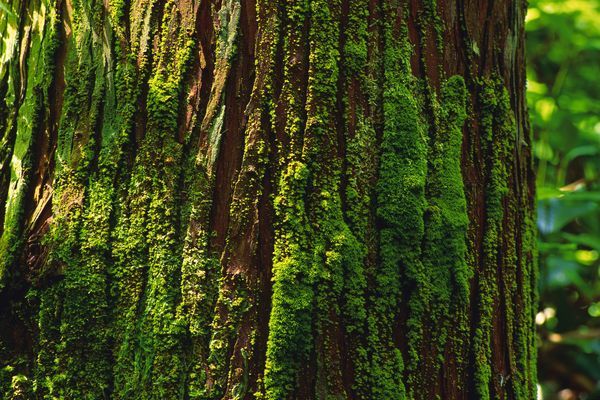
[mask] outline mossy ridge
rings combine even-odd
[[[475,391],[480,399],[485,400],[492,398],[490,389],[500,384],[493,381],[491,365],[491,334],[494,315],[494,294],[498,293],[497,270],[502,242],[504,212],[503,201],[509,192],[508,183],[509,172],[506,161],[512,156],[515,144],[514,136],[515,124],[508,93],[501,78],[496,76],[479,80],[478,102],[481,112],[480,122],[482,142],[489,159],[487,166],[488,180],[486,187],[486,218],[483,242],[483,268],[478,277],[477,284],[477,312],[478,320],[473,339],[473,343]]]
[[[210,162],[201,156],[202,148],[197,153],[195,144],[199,138],[193,131],[185,145],[188,150],[185,160],[183,183],[186,196],[184,208],[181,213],[181,226],[187,226],[183,238],[180,293],[181,299],[177,313],[185,324],[191,349],[185,358],[186,366],[186,394],[191,399],[202,399],[211,398],[210,391],[206,388],[212,316],[218,293],[219,256],[210,248],[211,233],[209,228],[212,203],[210,195],[214,189],[215,173],[209,174]]]
[[[214,10],[217,16],[215,23],[215,57],[214,76],[206,110],[200,129],[200,147],[189,162],[193,166],[189,172],[190,198],[189,216],[186,221],[187,227],[184,241],[181,288],[182,298],[182,306],[180,312],[188,327],[193,349],[188,361],[189,397],[194,398],[215,398],[221,395],[227,378],[227,363],[223,362],[228,350],[227,346],[220,346],[219,334],[231,338],[232,331],[221,325],[221,321],[215,320],[215,307],[219,301],[219,289],[224,283],[219,279],[220,265],[220,256],[210,245],[214,232],[210,232],[210,215],[213,206],[211,201],[216,183],[216,163],[225,129],[225,90],[237,50],[241,5],[240,1],[228,1],[222,3],[219,10]],[[225,295],[221,300],[226,302]]]
[[[273,129],[277,135],[277,158],[274,205],[275,215],[274,221],[275,229],[273,260],[271,309],[264,376],[264,397],[271,400],[288,398],[296,391],[299,369],[308,361],[313,344],[311,325],[312,309],[314,300],[313,277],[309,270],[309,246],[312,230],[306,214],[305,199],[308,175],[308,168],[301,158],[304,126],[306,122],[305,102],[306,84],[300,77],[305,73],[305,43],[307,39],[306,27],[310,3],[306,0],[289,1],[283,12],[281,27],[283,39],[283,83],[277,105],[271,111]]]
[[[304,135],[302,156],[309,168],[308,189],[306,200],[306,211],[314,232],[311,242],[311,261],[310,272],[315,278],[315,308],[316,316],[314,324],[316,370],[315,397],[320,398],[340,399],[349,397],[344,386],[341,365],[341,350],[338,338],[342,331],[339,300],[344,284],[344,271],[351,256],[357,256],[358,260],[350,259],[350,263],[359,262],[364,249],[358,249],[358,243],[348,228],[343,218],[340,191],[341,165],[335,115],[339,73],[340,54],[339,43],[341,11],[341,1],[313,0],[310,4],[309,46],[310,50],[306,107],[307,120]]]
[[[187,165],[184,172],[185,176],[184,186],[187,190],[187,197],[186,201],[189,208],[184,216],[183,225],[187,227],[183,241],[181,272],[181,302],[177,312],[185,322],[188,336],[191,343],[191,349],[186,352],[188,395],[190,399],[199,399],[210,398],[205,387],[207,378],[208,360],[212,315],[218,294],[218,276],[220,263],[217,255],[210,250],[210,243],[211,235],[208,228],[211,208],[211,202],[210,197],[214,183],[214,176],[209,176],[205,164],[199,159],[197,154],[189,153],[187,160]]]
[[[8,127],[12,125],[8,122],[12,119],[14,104],[14,95],[8,84],[10,74],[6,73],[0,77],[0,96],[3,100],[0,103],[0,241],[4,230],[4,223],[7,198],[11,179],[10,160],[12,156],[13,147],[11,133],[12,129]],[[0,286],[5,287],[4,278],[1,278],[5,273],[5,266],[0,273]],[[5,32],[0,31],[3,35],[8,36]],[[1,63],[0,67],[5,67]]]
[[[537,299],[536,241],[537,229],[535,222],[535,202],[529,187],[525,186],[517,189],[509,189],[513,195],[503,202],[507,214],[502,223],[503,233],[501,245],[502,266],[501,289],[503,305],[505,312],[505,327],[507,340],[508,364],[506,373],[499,385],[501,391],[511,392],[517,399],[534,398],[537,392],[536,360],[537,346],[537,338],[535,332],[535,319]],[[511,157],[522,157],[514,147],[521,145],[515,133],[517,129],[508,91],[504,89],[499,96],[499,108],[502,112],[497,116],[497,125],[505,127],[507,140],[514,142],[507,155]],[[532,169],[531,165],[519,172],[513,169],[512,163],[507,170],[507,181],[525,182]],[[521,158],[521,162],[527,163],[527,158]]]
[[[516,324],[516,369],[520,375],[523,398],[534,398],[537,394],[537,357],[538,339],[536,330],[535,319],[538,309],[538,249],[536,215],[536,202],[535,189],[530,186],[525,186],[521,191],[517,206],[521,215],[520,224],[517,229],[521,239],[521,248],[517,251],[519,263],[517,289],[522,303],[517,315]],[[533,157],[529,155],[524,157],[524,170],[519,178],[521,182],[527,182],[534,172]],[[530,137],[525,139],[527,143],[533,143],[532,134],[530,130]]]
[[[133,120],[140,89],[137,75],[143,73],[143,65],[137,72],[128,53],[128,44],[121,29],[117,28],[115,33],[114,56],[115,62],[109,64],[107,73],[102,132],[103,144],[98,156],[97,171],[90,177],[89,192],[83,216],[83,224],[81,230],[81,258],[84,262],[85,275],[95,283],[84,287],[85,307],[86,316],[95,315],[94,321],[97,326],[91,327],[87,325],[81,334],[84,338],[79,346],[83,352],[97,355],[94,362],[89,361],[89,354],[82,358],[87,359],[85,368],[94,369],[79,379],[78,385],[92,386],[94,390],[86,389],[86,393],[92,394],[101,391],[103,395],[107,396],[113,381],[113,369],[110,342],[115,337],[110,310],[112,296],[108,296],[109,280],[113,275],[112,250],[112,237],[118,204],[116,181],[120,177],[127,182],[127,173],[124,169],[126,159],[130,150],[130,133],[133,127]],[[105,32],[119,22],[120,21],[104,21]]]
[[[198,146],[201,135],[198,123],[202,119],[204,110],[199,105],[185,133],[182,157],[182,189],[180,217],[181,230],[178,240],[182,243],[180,293],[180,301],[177,308],[177,315],[185,325],[186,335],[184,347],[185,379],[185,397],[191,399],[207,399],[205,386],[207,378],[210,325],[217,295],[219,262],[218,255],[212,252],[209,245],[211,237],[209,230],[211,203],[211,181],[215,177],[208,175],[207,160],[202,157],[202,145]],[[208,67],[204,63],[200,72],[201,79],[205,77]],[[197,48],[203,57],[207,56],[199,41]],[[191,97],[195,82],[190,87],[186,87]],[[190,98],[188,98],[188,108],[190,105]]]
[[[517,333],[518,348],[517,353],[517,370],[522,371],[523,387],[526,398],[532,398],[537,395],[537,359],[538,339],[536,328],[535,317],[538,311],[539,298],[538,287],[539,262],[538,251],[538,233],[536,221],[536,197],[530,187],[521,191],[519,208],[523,214],[521,228],[520,278],[522,282],[518,287],[523,293],[523,305],[520,311]],[[521,182],[526,182],[532,176],[534,169],[533,157],[529,154],[525,159],[524,163],[526,167],[523,173]],[[533,143],[532,133],[530,130],[526,143]]]
[[[378,218],[376,213],[378,192],[377,183],[381,160],[380,144],[383,137],[384,118],[383,99],[385,76],[381,73],[384,69],[385,55],[384,39],[387,25],[383,22],[383,3],[374,4],[370,3],[368,8],[367,31],[367,56],[364,80],[364,90],[367,102],[365,108],[366,120],[357,118],[356,138],[348,139],[346,148],[348,171],[352,171],[353,159],[354,147],[361,142],[357,139],[364,134],[365,140],[363,145],[371,151],[360,151],[361,156],[370,156],[371,165],[370,176],[364,176],[369,183],[361,187],[369,190],[369,214],[370,224],[366,225],[367,231],[362,234],[353,226],[358,223],[352,221],[352,195],[347,195],[348,210],[347,215],[349,225],[359,240],[366,234],[365,242],[367,251],[364,267],[365,276],[368,288],[365,294],[366,319],[367,319],[365,338],[366,361],[364,367],[359,367],[365,371],[362,377],[357,375],[356,387],[359,398],[370,399],[374,394],[373,388],[383,382],[389,382],[388,391],[393,391],[395,377],[388,372],[393,369],[391,365],[397,365],[397,371],[403,370],[403,361],[400,351],[394,351],[389,347],[385,347],[378,334],[381,324],[373,306],[379,301],[377,282],[379,271],[379,231],[376,225]],[[351,192],[354,184],[350,178],[346,187]],[[386,366],[380,369],[382,359],[388,359]],[[397,399],[403,392],[403,387],[398,389]]]
[[[537,357],[538,339],[535,327],[535,316],[537,312],[537,307],[539,299],[538,288],[538,259],[536,213],[535,202],[530,199],[525,190],[523,195],[525,207],[522,210],[527,210],[524,224],[523,225],[523,255],[521,259],[522,271],[527,271],[524,273],[525,279],[522,289],[528,294],[524,297],[528,300],[522,310],[522,319],[519,325],[520,330],[518,332],[520,344],[525,347],[518,357],[518,368],[524,368],[525,372],[524,377],[526,384],[525,394],[530,398],[537,394]]]
[[[216,307],[220,317],[213,319],[213,333],[210,343],[210,353],[208,359],[210,371],[207,381],[207,387],[209,382],[216,384],[208,390],[209,398],[219,398],[224,395],[233,395],[233,393],[224,393],[229,388],[232,392],[233,387],[228,387],[228,379],[237,372],[227,368],[232,360],[235,343],[244,333],[238,330],[251,307],[250,287],[247,276],[238,274],[223,277],[219,280],[220,288]],[[245,371],[237,371],[242,375]],[[216,380],[211,381],[214,376]]]
[[[186,223],[187,227],[186,233],[183,243],[181,273],[181,303],[178,312],[185,322],[192,348],[187,352],[187,368],[188,395],[190,399],[199,399],[210,398],[206,392],[205,384],[207,379],[206,372],[208,365],[209,342],[211,334],[211,327],[212,315],[218,293],[219,258],[210,251],[209,245],[211,236],[208,228],[211,205],[210,196],[211,191],[210,178],[207,174],[205,165],[198,160],[197,156],[193,155],[188,163],[187,171],[193,171],[194,174],[186,174],[187,201],[190,207]]]
[[[520,211],[517,205],[519,199],[517,195],[508,197],[505,203],[507,218],[503,218],[502,230],[510,236],[501,238],[501,265],[502,276],[500,280],[500,300],[504,314],[504,330],[507,338],[506,347],[508,355],[506,368],[507,370],[506,377],[500,377],[500,391],[512,391],[516,399],[528,398],[524,390],[524,374],[527,369],[519,370],[517,364],[522,358],[522,352],[527,349],[519,343],[522,339],[519,334],[519,325],[521,315],[519,309],[522,298],[517,297],[517,289],[519,274],[519,267],[518,250],[515,243],[520,240],[520,233],[517,228],[520,217]],[[512,179],[508,175],[506,179]]]
[[[445,76],[445,72],[443,68],[443,63],[440,62],[434,65],[426,60],[427,54],[434,55],[437,57],[442,57],[444,50],[444,27],[443,22],[439,14],[438,0],[423,0],[422,7],[417,14],[416,23],[419,30],[419,46],[421,50],[421,68],[423,68],[424,76],[427,81],[427,85],[426,90],[428,95],[435,95],[435,90],[430,81],[429,77],[437,74],[441,82]],[[436,72],[431,71],[429,67],[436,67]],[[436,47],[431,49],[430,43]]]
[[[32,179],[37,167],[37,149],[48,123],[49,109],[49,93],[55,68],[55,56],[58,46],[57,32],[59,23],[54,2],[14,1],[8,7],[16,12],[3,9],[0,21],[0,55],[0,156],[0,290],[8,301],[4,306],[8,313],[34,332],[36,323],[34,319],[37,312],[37,293],[30,291],[23,298],[6,295],[16,289],[18,293],[27,279],[36,277],[25,277],[28,271],[20,262],[28,234],[29,217],[27,213],[34,190]],[[0,339],[0,358],[2,362],[0,373],[0,397],[11,399],[33,396],[35,360],[16,353],[14,347]],[[26,8],[35,12],[22,12]]]
[[[39,294],[39,303],[38,324],[40,331],[37,339],[36,366],[33,371],[34,382],[34,390],[37,397],[43,399],[52,398],[56,398],[58,394],[53,384],[58,367],[56,361],[56,357],[57,343],[60,343],[61,338],[60,333],[60,318],[62,311],[64,296],[63,282],[60,281],[42,290]]]
[[[58,328],[40,325],[40,337],[58,329],[61,340],[55,343],[48,342],[50,353],[55,353],[55,366],[44,376],[38,373],[38,393],[64,397],[95,398],[105,395],[109,382],[110,371],[106,338],[106,292],[105,271],[96,271],[81,257],[80,244],[88,181],[100,143],[98,135],[101,125],[105,86],[105,71],[108,66],[104,62],[104,52],[101,33],[103,29],[102,3],[86,4],[74,2],[70,22],[72,30],[67,46],[72,49],[66,62],[65,79],[69,83],[65,90],[58,134],[53,202],[53,212],[55,217],[45,240],[50,250],[44,275],[49,277],[55,275],[64,276],[64,281],[59,285],[62,308],[60,316],[56,316],[52,323],[60,324]],[[89,315],[97,314],[98,318],[90,322]]]
[[[473,267],[469,260],[468,237],[469,223],[467,211],[468,208],[463,178],[461,170],[462,162],[463,127],[467,117],[467,105],[470,101],[470,96],[466,89],[464,79],[459,76],[452,76],[443,84],[442,93],[442,101],[443,109],[441,121],[448,121],[443,131],[446,136],[446,148],[444,152],[448,160],[444,162],[438,188],[443,194],[440,198],[446,211],[447,222],[441,228],[447,232],[438,238],[446,241],[442,247],[447,249],[443,258],[448,264],[450,272],[451,301],[448,308],[444,309],[448,316],[453,316],[450,322],[452,335],[445,344],[445,348],[454,359],[454,366],[457,376],[465,376],[468,369],[469,358],[468,345],[470,338],[471,282],[474,275]],[[454,189],[447,193],[444,189],[446,185],[441,182],[445,177]],[[438,357],[444,356],[443,347],[439,349]],[[468,390],[463,385],[459,384],[459,390]]]
[[[18,273],[14,269],[14,264],[23,247],[25,236],[25,204],[30,191],[31,177],[34,172],[34,152],[48,118],[48,91],[52,83],[53,72],[55,68],[54,56],[58,47],[57,31],[58,23],[55,2],[34,4],[38,12],[21,16],[14,15],[15,22],[31,28],[29,35],[21,36],[16,33],[12,59],[3,59],[0,65],[0,75],[5,78],[5,96],[3,100],[3,119],[0,126],[1,131],[0,152],[0,178],[2,182],[2,207],[0,211],[3,215],[0,221],[3,225],[0,229],[0,289],[5,288]],[[20,50],[26,53],[27,67],[23,71],[18,67],[18,62],[21,57]],[[6,42],[10,43],[9,30],[11,26],[11,16],[6,16]],[[11,50],[7,48],[6,55],[10,56]],[[27,39],[27,46],[21,45]]]
[[[101,13],[101,18],[95,15],[90,16],[90,20],[96,21],[97,26],[90,27],[97,42],[94,58],[100,66],[97,72],[103,74],[100,111],[98,119],[102,124],[101,128],[97,123],[95,136],[99,138],[95,157],[97,161],[89,175],[81,218],[78,249],[80,255],[79,260],[65,280],[66,294],[71,301],[65,304],[62,320],[63,336],[71,337],[71,342],[65,342],[65,349],[69,354],[69,370],[72,375],[66,384],[71,398],[99,398],[108,396],[112,382],[112,367],[110,349],[111,331],[108,292],[108,275],[110,263],[111,218],[114,206],[113,183],[122,158],[122,148],[128,140],[129,115],[134,99],[120,87],[115,87],[115,81],[123,76],[123,68],[114,64],[115,54],[110,50],[112,46],[111,25],[102,9],[96,6],[94,12]],[[122,96],[119,100],[121,112],[117,112],[117,93]]]
[[[111,234],[111,241],[110,296],[111,304],[114,309],[111,318],[114,333],[113,344],[113,388],[112,396],[117,399],[130,398],[135,391],[139,382],[134,378],[140,359],[135,359],[134,354],[137,343],[138,317],[141,311],[141,301],[146,283],[146,269],[148,253],[145,224],[150,180],[148,176],[139,170],[139,164],[151,164],[142,154],[138,154],[135,160],[129,160],[133,153],[128,143],[124,142],[125,156],[119,167],[125,179],[116,186],[114,191],[115,201],[114,218],[116,222]],[[122,134],[131,135],[138,102],[147,102],[140,87],[147,78],[151,68],[151,44],[157,29],[157,17],[160,5],[156,0],[133,4],[129,15],[125,15],[125,5],[117,2],[110,4],[109,14],[115,23],[115,51],[119,61],[117,65],[117,77],[122,73],[115,83],[118,99],[128,99],[121,109],[123,114],[119,118],[123,129]],[[131,24],[130,32],[123,31],[123,27]],[[129,24],[123,20],[129,19]]]
[[[534,398],[536,391],[531,390],[528,384],[529,373],[527,336],[531,328],[527,323],[533,321],[528,314],[531,308],[530,299],[531,292],[529,288],[530,280],[530,272],[527,259],[522,257],[522,253],[531,250],[527,232],[522,231],[523,227],[527,227],[526,216],[532,205],[521,204],[522,197],[519,190],[513,191],[513,194],[504,201],[505,211],[508,217],[503,218],[503,234],[501,244],[501,267],[502,275],[500,279],[501,284],[500,289],[502,306],[504,310],[504,324],[505,334],[508,339],[506,345],[508,354],[505,377],[500,377],[499,391],[510,391],[518,399],[530,398],[532,393]],[[498,118],[500,125],[512,128],[506,135],[514,135],[517,130],[512,111],[509,107],[508,111]],[[511,181],[520,179],[511,164],[507,171],[507,180]],[[510,106],[510,97],[506,90],[501,93],[505,98],[500,100]],[[515,136],[513,141],[518,143],[519,139]]]
[[[120,258],[128,269],[134,262],[133,280],[125,279],[122,284],[136,283],[134,300],[128,307],[128,320],[124,321],[129,332],[117,349],[117,363],[115,389],[120,397],[125,398],[131,395],[144,398],[161,398],[184,395],[185,369],[182,345],[185,335],[185,325],[176,312],[180,294],[181,253],[179,225],[180,206],[178,196],[181,174],[182,145],[177,142],[177,116],[180,105],[180,95],[194,44],[189,30],[178,27],[187,10],[180,10],[170,1],[165,6],[159,47],[154,62],[154,70],[149,81],[147,108],[148,117],[146,131],[138,152],[131,181],[129,194],[131,201],[136,203],[136,207],[132,207],[124,226],[121,247],[116,253],[123,252]],[[133,241],[136,253],[129,253],[130,246]]]
[[[445,74],[442,62],[432,64],[431,59],[439,60],[443,52],[443,27],[436,0],[423,1],[417,14],[415,23],[418,30],[418,43],[413,44],[420,50],[419,66],[421,70],[421,78],[414,85],[412,89],[422,117],[421,124],[427,132],[428,139],[427,160],[426,207],[424,215],[424,235],[421,247],[423,262],[417,263],[413,271],[408,270],[409,280],[404,297],[408,298],[408,318],[406,322],[408,347],[405,371],[408,398],[428,397],[428,390],[436,390],[442,355],[446,344],[447,332],[442,322],[448,313],[446,307],[452,291],[449,272],[443,267],[436,268],[431,264],[440,261],[426,253],[430,250],[437,251],[431,242],[440,242],[438,230],[444,228],[441,220],[450,217],[447,204],[440,205],[435,203],[445,203],[444,194],[430,193],[438,185],[448,185],[438,175],[448,173],[443,171],[443,161],[438,159],[448,156],[454,157],[454,153],[447,148],[455,146],[446,136],[448,131],[455,129],[452,122],[443,121],[446,111],[443,97],[446,83]],[[437,298],[437,309],[432,313],[426,311]],[[464,192],[456,179],[449,185]],[[460,172],[460,159],[452,165]],[[451,261],[447,259],[444,263],[446,268],[451,268]],[[408,10],[404,9],[405,19],[408,20]],[[432,267],[438,274],[430,274]],[[425,390],[413,390],[413,388],[428,388]],[[452,201],[453,194],[445,199]]]
[[[425,215],[425,233],[422,246],[424,267],[427,272],[426,282],[422,292],[417,295],[423,309],[427,308],[427,312],[414,316],[427,330],[427,335],[423,338],[424,342],[414,344],[418,353],[423,353],[423,346],[427,346],[427,350],[418,361],[416,366],[418,386],[428,389],[418,392],[412,392],[411,398],[425,398],[434,394],[427,390],[435,390],[448,345],[459,369],[465,361],[461,350],[468,335],[467,314],[469,307],[469,281],[473,273],[466,261],[467,248],[466,244],[468,223],[466,202],[461,167],[462,126],[466,118],[466,90],[464,80],[459,76],[453,76],[444,81],[441,88],[439,102],[435,97],[433,105],[436,115],[436,126],[430,139],[428,155],[429,163],[426,186],[427,208]],[[449,316],[451,315],[455,325],[458,320],[456,343],[448,343]]]
[[[351,355],[353,376],[345,378],[352,383],[351,390],[353,395],[362,399],[368,398],[368,384],[369,368],[365,337],[367,330],[366,293],[367,287],[366,266],[369,248],[375,248],[373,222],[371,214],[371,204],[377,167],[376,154],[377,142],[372,120],[365,107],[369,97],[368,76],[368,29],[369,5],[367,0],[349,0],[347,22],[344,28],[345,40],[343,44],[340,71],[344,80],[342,84],[343,132],[347,137],[345,145],[345,164],[342,172],[345,185],[341,194],[345,208],[343,217],[351,234],[343,237],[355,238],[355,242],[348,246],[341,246],[336,252],[342,255],[343,273],[343,282],[341,308],[347,350]],[[357,101],[352,107],[347,94],[351,87],[364,93],[364,102]],[[334,244],[344,244],[344,240],[335,239]]]
[[[264,380],[266,399],[273,400],[286,399],[294,392],[297,382],[297,374],[302,364],[307,361],[312,347],[312,337],[311,322],[314,297],[313,285],[316,279],[309,267],[311,262],[309,250],[309,239],[313,233],[306,214],[305,201],[306,187],[308,176],[308,169],[305,164],[299,161],[291,161],[283,172],[278,186],[281,194],[276,196],[274,202],[277,220],[275,234],[275,245],[273,259],[273,288]]]
[[[301,163],[291,162],[288,167],[299,165],[306,174],[306,181],[298,180],[306,197],[296,208],[296,215],[288,215],[287,219],[298,218],[298,212],[311,223],[302,230],[312,232],[309,246],[309,237],[298,235],[299,249],[292,262],[285,265],[287,273],[297,274],[296,268],[303,267],[302,277],[307,282],[283,282],[278,279],[285,273],[274,274],[274,291],[265,380],[267,398],[285,398],[296,391],[296,376],[300,361],[308,362],[307,356],[312,350],[316,352],[317,367],[316,376],[317,381],[316,396],[336,398],[346,396],[341,380],[341,370],[336,360],[327,361],[322,355],[340,352],[334,340],[339,321],[330,320],[327,316],[339,315],[339,305],[335,293],[340,294],[343,283],[344,265],[350,261],[344,257],[362,257],[351,250],[359,247],[343,220],[339,191],[340,165],[337,155],[337,136],[331,111],[335,106],[338,74],[337,23],[340,4],[336,2],[314,1],[309,4],[311,17],[309,32],[310,51],[306,105],[306,125],[303,136],[298,116],[292,119],[287,139],[291,142],[291,157],[297,156],[299,149],[302,145]],[[298,290],[303,292],[301,313],[293,315],[284,325],[292,323],[300,329],[297,335],[278,336],[283,327],[273,325],[280,322],[278,314],[285,302],[299,303],[291,295]],[[280,372],[269,364],[271,354],[280,357],[286,354],[271,352],[275,339],[282,339],[292,357],[287,363],[293,370],[281,379],[271,381],[273,371]],[[318,316],[314,334],[310,321],[312,314],[316,309]],[[289,351],[301,340],[303,353],[295,354]],[[316,348],[303,336],[317,334]],[[296,236],[300,227],[289,225],[287,234]],[[282,181],[279,193],[285,193],[285,185]],[[281,283],[282,299],[277,298],[279,287]],[[279,195],[276,199],[276,208],[282,199]],[[279,265],[275,256],[274,273]],[[280,241],[276,240],[276,255]],[[301,261],[300,265],[295,265],[294,261]],[[294,10],[304,12],[302,7]],[[283,283],[291,287],[283,287]]]
[[[113,237],[112,257],[114,263],[111,273],[111,291],[115,308],[113,320],[113,326],[115,330],[113,363],[114,388],[113,395],[115,399],[122,399],[131,398],[137,389],[139,377],[139,357],[134,356],[138,345],[137,334],[139,328],[137,320],[141,307],[141,301],[146,283],[147,243],[145,226],[146,208],[149,201],[147,194],[149,190],[150,183],[147,175],[141,173],[138,166],[133,172],[126,202],[120,213]],[[138,154],[136,158],[136,165],[147,160]]]
[[[266,303],[259,306],[259,289],[263,284],[260,280],[261,269],[267,268],[259,262],[259,234],[260,204],[263,194],[266,175],[273,149],[269,148],[271,122],[269,118],[273,107],[273,77],[270,72],[275,65],[276,49],[280,40],[278,34],[280,27],[277,3],[264,1],[257,3],[258,25],[255,67],[257,72],[249,102],[246,111],[248,118],[244,134],[244,149],[241,167],[234,185],[230,209],[230,218],[225,247],[221,260],[223,277],[221,278],[212,335],[209,360],[211,374],[217,372],[217,376],[211,376],[213,386],[212,395],[224,396],[242,400],[261,377],[251,373],[250,366],[261,355],[255,354],[258,324],[258,306],[267,307]]]
[[[283,38],[282,50],[283,54],[283,80],[280,94],[276,106],[272,110],[273,128],[277,134],[277,157],[278,161],[277,169],[280,177],[289,162],[293,160],[298,161],[302,153],[303,133],[306,122],[306,113],[305,106],[307,81],[307,54],[308,28],[309,0],[291,0],[287,2],[287,7],[283,7],[281,30]]]
[[[406,25],[397,25],[397,12],[404,14],[406,10],[395,1],[385,5],[383,11],[386,16],[383,31],[384,48],[383,129],[379,170],[379,177],[376,188],[377,196],[377,217],[381,225],[380,236],[379,265],[375,277],[375,289],[371,301],[370,329],[372,398],[402,399],[406,397],[403,379],[404,363],[400,351],[391,338],[397,321],[397,310],[401,300],[401,283],[404,277],[414,284],[423,281],[419,247],[412,244],[421,242],[424,232],[423,217],[426,205],[425,198],[425,180],[427,169],[426,156],[427,146],[425,129],[419,114],[419,108],[414,96],[415,90],[410,65],[411,48]],[[409,342],[416,342],[410,335],[418,335],[417,327],[408,326]],[[409,354],[409,358],[416,358],[416,354]]]
[[[365,264],[367,260],[369,246],[373,246],[373,228],[369,223],[375,170],[376,166],[375,156],[371,153],[375,147],[375,132],[370,122],[364,121],[359,117],[354,137],[348,140],[346,152],[348,163],[348,183],[346,187],[346,202],[347,206],[345,217],[352,237],[356,238],[356,243],[348,248],[342,247],[338,252],[344,256],[344,283],[342,291],[342,313],[348,349],[353,354],[352,361],[354,368],[353,384],[352,388],[358,398],[368,399],[369,387],[369,377],[370,371],[367,350],[367,345],[365,336],[367,332],[367,280]],[[344,241],[334,240],[338,243]]]
[[[58,22],[54,2],[14,1],[4,7],[0,21],[0,97],[0,177],[0,291],[8,304],[2,304],[7,315],[16,319],[31,331],[35,330],[32,316],[37,312],[37,298],[33,290],[25,294],[18,294],[30,278],[35,279],[20,262],[28,232],[29,205],[33,192],[32,181],[37,164],[36,156],[37,148],[48,122],[48,93],[54,68],[54,57],[58,44],[56,34]],[[13,399],[22,396],[31,396],[33,360],[23,354],[17,354],[10,344],[0,340],[0,358],[2,362],[0,373],[0,396]],[[25,13],[24,9],[34,9],[33,13]],[[50,70],[50,76],[38,72]],[[9,293],[17,293],[16,299]]]

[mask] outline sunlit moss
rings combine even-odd
[[[274,201],[276,214],[279,221],[276,227],[275,247],[273,257],[273,289],[264,382],[267,399],[285,399],[295,388],[296,376],[301,366],[308,358],[312,346],[311,319],[311,312],[314,299],[314,277],[309,269],[310,263],[308,249],[311,232],[307,219],[304,200],[308,171],[306,165],[297,161],[292,161],[282,175],[279,186],[283,195],[277,196]]]
[[[40,368],[37,373],[37,391],[41,394],[47,393],[62,397],[94,398],[107,395],[110,382],[110,369],[107,324],[106,272],[102,265],[81,256],[82,237],[88,232],[83,230],[88,178],[93,168],[95,153],[99,143],[95,136],[103,110],[106,89],[104,55],[101,40],[97,37],[92,40],[93,33],[102,30],[101,7],[84,8],[80,3],[74,3],[75,15],[71,39],[66,45],[77,50],[85,40],[89,40],[90,52],[84,54],[73,51],[66,59],[65,78],[70,84],[65,91],[57,145],[56,173],[53,198],[53,209],[54,217],[46,243],[50,249],[45,274],[50,277],[54,275],[64,276],[64,281],[55,288],[56,292],[48,295],[62,297],[60,313],[50,318],[41,318],[47,311],[40,305],[40,341],[45,348],[39,352],[54,355],[54,368]],[[60,341],[56,341],[53,336],[60,333]],[[98,190],[95,195],[103,197],[102,191]],[[46,292],[51,289],[45,289],[42,298],[46,297]]]
[[[22,50],[27,51],[28,59],[27,68],[18,69],[22,77],[17,74],[17,66],[18,56],[14,56],[12,61],[6,60],[7,64],[14,62],[14,75],[9,73],[5,81],[7,85],[4,100],[7,114],[0,116],[5,119],[0,124],[0,158],[2,165],[0,176],[8,186],[6,197],[2,199],[3,225],[0,229],[0,288],[4,288],[14,276],[14,265],[24,244],[25,207],[31,187],[31,179],[34,172],[34,155],[47,122],[49,89],[55,72],[55,55],[59,44],[57,34],[59,22],[54,2],[39,4],[35,13],[19,16],[20,23],[32,25],[32,39],[28,48]],[[13,80],[22,78],[27,85],[21,88],[25,92],[17,94],[18,86]],[[10,29],[12,25],[7,17],[5,29]],[[6,65],[2,63],[0,67],[3,71]]]

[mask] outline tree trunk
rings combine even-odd
[[[5,399],[31,399],[534,399],[536,394],[534,181],[524,91],[523,1],[349,0],[115,0],[13,0],[1,8],[0,117],[0,386]]]

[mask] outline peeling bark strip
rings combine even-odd
[[[534,316],[536,301],[534,186],[524,95],[523,3],[518,1],[288,0],[137,0],[11,0],[0,15],[0,395],[7,399],[534,399],[536,390]]]

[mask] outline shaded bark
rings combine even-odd
[[[534,181],[524,88],[523,1],[294,0],[290,1],[190,0],[91,1],[71,0],[13,0],[1,17],[0,101],[0,386],[4,398],[127,399],[405,399],[532,399],[536,392]]]

